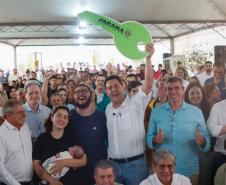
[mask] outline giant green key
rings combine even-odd
[[[99,26],[104,30],[112,34],[114,39],[115,44],[117,48],[121,53],[122,54],[128,58],[135,60],[137,60],[145,58],[148,54],[146,51],[140,51],[138,48],[138,44],[147,44],[152,42],[152,38],[148,30],[141,24],[137,22],[133,21],[128,21],[121,23],[113,19],[88,11],[85,11],[79,14],[80,21],[84,21]]]

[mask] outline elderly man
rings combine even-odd
[[[32,178],[32,174],[33,170],[32,165],[32,145],[30,132],[28,127],[25,121],[25,113],[22,105],[19,101],[11,99],[5,102],[2,110],[5,120],[3,124],[0,128],[0,184],[13,185],[29,185]]]
[[[170,152],[166,150],[167,151],[157,151],[153,157],[152,165],[154,172],[154,174],[149,176],[149,177],[140,183],[140,185],[191,185],[190,179],[182,175],[175,173],[175,167],[176,159],[174,155]]]
[[[114,168],[113,165],[112,161],[108,160],[101,160],[95,165],[94,172],[94,176],[96,183],[95,185],[122,185],[116,182],[115,181],[115,177],[116,173]]]
[[[204,118],[202,113],[200,109],[192,105],[188,104],[183,101],[184,94],[184,90],[181,78],[175,77],[169,77],[166,83],[166,87],[167,95],[169,102],[168,102],[153,109],[150,120],[147,140],[149,148],[156,148],[158,152],[158,150],[169,150],[173,152],[177,159],[176,164],[176,172],[184,175],[188,177],[192,176],[196,178],[199,170],[198,153],[201,150],[208,151],[210,145],[209,140],[209,135],[207,131]]]
[[[41,92],[41,88],[39,82],[35,80],[29,80],[25,85],[24,90],[25,88],[25,94],[26,102],[24,105],[24,109],[26,113],[26,121],[31,131],[32,138],[33,142],[39,135],[45,131],[44,127],[44,123],[48,117],[51,111],[49,108],[40,104]]]

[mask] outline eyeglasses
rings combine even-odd
[[[86,94],[90,91],[87,89],[80,89],[82,90],[77,90],[75,91],[75,95],[84,94]]]
[[[171,170],[175,167],[174,166],[173,164],[164,165],[166,164],[159,164],[161,165],[157,165],[161,170],[165,170],[163,169],[168,168],[170,170]]]
[[[25,113],[24,109],[23,111],[11,112],[12,114],[19,115],[24,115]]]
[[[67,94],[59,94],[59,96],[67,96]]]
[[[136,89],[132,89],[131,91],[132,93],[136,93],[140,90]]]

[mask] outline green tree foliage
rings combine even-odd
[[[210,59],[213,55],[213,53],[209,52],[205,52],[201,50],[195,50],[191,51],[191,52],[184,55],[181,60],[185,63],[185,68],[193,72],[196,72],[197,71],[199,66],[204,65],[206,61]]]

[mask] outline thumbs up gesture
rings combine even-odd
[[[159,144],[163,143],[163,141],[164,137],[163,132],[161,128],[160,127],[157,134],[154,138],[154,142],[155,144]]]
[[[195,140],[196,144],[200,146],[204,144],[205,141],[204,138],[201,133],[199,129],[200,128],[196,128],[195,133]]]

